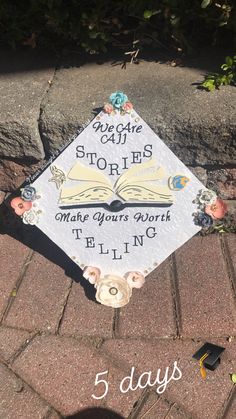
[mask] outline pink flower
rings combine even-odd
[[[86,280],[87,280],[92,284],[94,284],[99,280],[101,273],[100,269],[96,267],[88,266],[84,268],[83,275]]]
[[[125,102],[123,106],[122,107],[122,108],[125,112],[130,113],[132,111],[133,107],[132,103],[130,102]]]
[[[225,215],[227,212],[227,206],[225,202],[222,199],[218,198],[217,198],[215,202],[213,204],[205,206],[205,213],[209,215],[214,219],[222,219]]]
[[[28,201],[24,201],[22,198],[18,197],[17,197],[13,199],[12,200],[10,204],[11,206],[14,210],[16,214],[20,216],[24,214],[26,211],[30,210],[32,206],[32,202]]]
[[[112,104],[106,103],[104,106],[104,111],[109,114],[113,112],[113,108]]]
[[[140,272],[134,271],[133,272],[129,272],[125,275],[127,282],[131,288],[141,288],[145,282],[145,277]]]

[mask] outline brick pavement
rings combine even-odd
[[[1,262],[0,269],[0,382],[0,419],[56,419],[64,417],[112,418],[117,416],[94,410],[83,416],[81,410],[93,407],[110,409],[124,418],[164,419],[199,418],[217,419],[221,418],[234,419],[236,408],[236,388],[230,380],[230,374],[236,371],[236,259],[235,255],[236,235],[212,235],[205,237],[195,236],[150,275],[145,286],[134,294],[129,305],[119,310],[104,307],[93,301],[93,290],[82,280],[80,270],[52,243],[39,233],[35,236],[28,234],[28,230],[16,230],[8,226],[0,237]],[[157,394],[155,385],[123,393],[119,390],[121,381],[134,368],[134,386],[142,373],[150,371],[153,383],[159,367],[163,373],[167,366],[171,374],[174,361],[177,361],[183,375],[179,381],[171,381],[163,394]],[[205,340],[227,347],[221,363],[215,372],[208,372],[206,382],[201,379],[198,366],[191,356]],[[108,378],[108,394],[100,400],[92,399],[92,394],[101,395],[104,390],[104,385],[94,386],[96,374],[107,371],[101,378]]]

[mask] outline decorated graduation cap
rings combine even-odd
[[[110,97],[110,101],[104,105],[103,110],[60,151],[48,163],[38,176],[32,176],[30,184],[21,189],[21,196],[14,198],[10,205],[26,224],[36,225],[72,259],[83,271],[84,278],[96,287],[96,299],[102,304],[113,307],[121,307],[129,302],[133,288],[141,288],[147,276],[173,252],[200,230],[204,226],[211,226],[215,213],[217,218],[225,212],[224,203],[216,197],[215,193],[204,188],[202,184],[151,129],[137,113],[126,95],[121,92],[115,92]]]

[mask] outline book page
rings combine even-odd
[[[67,204],[72,205],[77,203],[96,202],[107,202],[111,198],[113,194],[113,190],[107,186],[97,185],[93,182],[85,182],[72,187],[62,188],[59,200],[59,204]]]
[[[97,182],[103,184],[104,184],[109,187],[111,186],[111,183],[108,177],[106,176],[99,170],[88,167],[84,165],[79,162],[76,162],[75,164],[68,173],[67,176],[68,179],[76,180],[81,181],[90,181]]]
[[[165,169],[161,167],[157,167],[157,162],[153,159],[151,159],[146,162],[136,165],[130,168],[120,176],[115,185],[114,188],[117,193],[125,186],[136,183],[151,181],[156,181],[162,179],[166,174]]]
[[[166,186],[156,186],[152,183],[144,182],[142,186],[141,184],[128,185],[121,189],[118,194],[123,200],[128,201],[134,201],[162,203],[173,203],[173,198],[168,187]]]

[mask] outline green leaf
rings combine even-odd
[[[229,68],[230,67],[233,65],[233,59],[229,56],[227,56],[225,60],[225,62]]]
[[[209,78],[205,80],[203,84],[205,85],[209,85],[214,84],[215,80],[210,78]]]
[[[160,11],[149,10],[145,10],[143,14],[144,19],[149,19],[154,15],[158,13]]]
[[[228,65],[227,64],[223,64],[221,67],[221,69],[225,71],[228,70]]]
[[[90,34],[88,34],[90,39],[95,39],[99,36],[99,32],[97,32],[93,30],[88,33]]]
[[[211,0],[203,0],[201,4],[201,8],[205,8],[208,7],[209,4],[210,6]]]
[[[236,373],[235,373],[231,375],[231,379],[234,384],[236,384]]]
[[[224,76],[221,76],[220,83],[221,81],[221,84],[225,85],[229,84],[227,82],[227,78],[224,74]]]
[[[207,90],[211,91],[215,90],[215,85],[213,84],[207,88],[209,89]]]
[[[152,11],[150,10],[145,10],[143,14],[143,17],[146,19],[150,19],[150,18],[152,15]]]
[[[171,25],[176,26],[179,24],[180,20],[180,18],[178,17],[173,17],[175,18],[171,18]]]
[[[234,75],[231,71],[230,73],[228,73],[226,77],[227,77],[228,81],[229,85],[230,84],[234,77]]]
[[[228,22],[227,21],[223,21],[219,23],[219,27],[221,27],[227,25]]]
[[[202,85],[203,87],[210,91],[213,91],[215,88],[215,80],[213,79],[208,79],[206,80],[202,83]]]
[[[13,297],[16,297],[17,293],[17,290],[15,289],[13,289],[11,293],[12,298]]]

